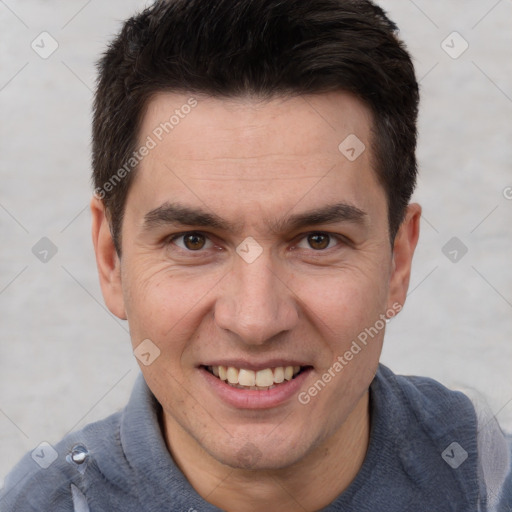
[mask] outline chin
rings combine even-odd
[[[265,434],[229,440],[220,447],[219,443],[210,450],[205,447],[212,457],[223,464],[235,469],[255,470],[277,470],[291,466],[305,456],[314,446],[308,446],[303,433],[297,431],[297,435],[290,435],[277,439],[271,434]]]

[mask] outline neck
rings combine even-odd
[[[167,444],[174,460],[194,488],[206,501],[228,512],[250,512],[267,509],[276,512],[291,512],[299,509],[310,510],[320,510],[336,499],[350,484],[359,471],[363,463],[369,443],[370,422],[369,405],[369,393],[366,392],[343,424],[329,437],[311,450],[305,457],[288,467],[272,470],[246,470],[229,467],[219,462],[202,449],[178,424],[168,417],[164,415],[164,427]]]

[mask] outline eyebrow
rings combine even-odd
[[[148,230],[168,224],[190,226],[208,227],[228,231],[234,230],[235,226],[213,213],[209,213],[200,208],[191,208],[175,203],[170,203],[166,202],[157,208],[152,210],[145,215],[143,227]]]
[[[298,214],[293,215],[280,221],[276,222],[272,225],[272,230],[277,233],[288,231],[294,231],[307,226],[326,224],[332,224],[346,222],[364,225],[368,216],[364,211],[353,205],[345,203],[337,203]]]
[[[181,225],[215,229],[235,233],[241,231],[243,223],[231,223],[214,213],[210,213],[200,208],[192,208],[176,203],[166,203],[148,212],[144,218],[143,229],[150,230],[165,225]],[[337,203],[305,212],[291,215],[281,220],[268,222],[273,233],[283,233],[287,231],[294,231],[307,226],[345,222],[354,223],[364,226],[368,217],[367,213],[355,206],[345,203]]]

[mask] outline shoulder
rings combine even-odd
[[[401,459],[402,465],[412,472],[429,472],[436,474],[456,465],[461,465],[461,471],[456,472],[457,479],[465,473],[464,478],[470,478],[474,483],[477,479],[477,465],[478,453],[477,442],[478,424],[475,409],[471,401],[464,393],[451,390],[431,378],[397,375],[381,364],[371,387],[371,395],[374,405],[372,414],[380,426],[379,431],[387,441],[392,443],[394,451]]]
[[[110,466],[112,460],[118,460],[123,457],[119,434],[121,413],[116,413],[103,420],[88,425],[81,430],[67,435],[57,444],[42,443],[23,457],[6,478],[4,487],[0,492],[0,509],[4,512],[14,512],[49,511],[56,512],[73,510],[74,502],[80,499],[80,487],[84,485],[83,476],[85,467],[94,459],[95,471],[88,471],[88,478],[92,473],[97,475],[95,484],[104,487],[109,485],[108,481],[101,476],[105,472],[103,466]],[[119,467],[123,467],[122,462]]]
[[[444,428],[457,429],[461,428],[468,429],[476,433],[477,427],[477,416],[474,405],[469,397],[463,392],[450,389],[432,378],[415,376],[396,375],[384,365],[380,365],[377,375],[376,386],[380,392],[385,394],[389,401],[394,401],[401,410],[403,415],[407,416],[409,421],[420,423],[423,428],[433,432]]]
[[[410,459],[415,461],[408,466],[418,466],[424,470],[428,460],[433,456],[439,466],[433,469],[437,474],[449,468],[457,483],[467,494],[476,489],[481,503],[485,503],[486,509],[495,511],[512,510],[512,475],[511,471],[512,437],[504,433],[485,399],[474,390],[467,388],[452,390],[432,378],[397,375],[381,364],[373,387],[385,400],[395,416],[389,422],[398,442],[397,450],[405,463]]]

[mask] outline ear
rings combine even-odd
[[[401,225],[395,238],[393,249],[392,267],[388,299],[388,308],[392,308],[393,304],[398,303],[403,306],[405,302],[409,285],[412,260],[419,236],[421,212],[421,205],[414,203],[408,206],[405,218]]]
[[[92,238],[95,251],[97,265],[102,293],[106,304],[108,308],[113,314],[121,319],[126,320],[126,315],[122,290],[120,259],[116,252],[111,233],[110,226],[105,208],[103,202],[98,198],[93,196],[90,205],[92,217]]]

